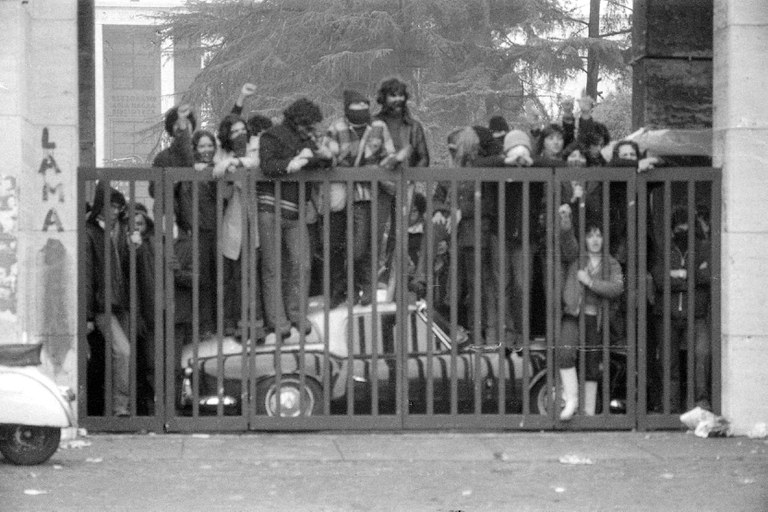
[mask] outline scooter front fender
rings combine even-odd
[[[0,366],[0,424],[15,424],[66,428],[74,425],[74,416],[70,403],[66,401],[57,387],[49,378],[33,367],[10,367]]]

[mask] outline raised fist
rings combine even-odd
[[[192,106],[186,103],[182,103],[184,104],[180,104],[177,110],[179,118],[183,118],[184,119],[188,118],[192,111]]]
[[[255,85],[251,83],[244,83],[241,89],[241,94],[244,96],[249,96],[253,95],[256,91],[257,90],[256,85]]]

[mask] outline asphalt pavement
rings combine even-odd
[[[453,433],[449,432],[355,433],[324,432],[320,433],[276,433],[162,435],[89,435],[65,442],[48,463],[32,467],[14,467],[0,457],[0,511],[303,511],[599,511],[603,510],[768,511],[768,440],[742,437],[704,439],[682,432],[567,432]]]

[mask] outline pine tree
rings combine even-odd
[[[585,67],[583,57],[584,50],[597,44],[578,34],[570,10],[556,0],[267,0],[261,1],[189,0],[185,10],[163,16],[162,35],[175,41],[178,51],[202,52],[204,67],[185,93],[185,99],[196,104],[214,123],[228,112],[243,82],[252,82],[259,88],[246,109],[277,118],[287,104],[304,95],[319,104],[328,118],[341,115],[341,90],[351,87],[373,98],[381,79],[397,75],[409,84],[413,113],[426,125],[431,148],[443,147],[446,134],[457,125],[486,124],[490,115],[503,114],[511,124],[525,123],[530,108],[547,117],[544,98]],[[599,46],[607,56],[600,63],[608,72],[621,65],[621,45],[605,39]],[[440,151],[433,150],[437,161],[441,160]]]

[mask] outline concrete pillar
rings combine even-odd
[[[78,110],[78,89],[77,2],[16,2],[0,2],[0,31],[4,36],[0,62],[4,71],[0,81],[0,123],[5,128],[0,143],[0,246],[0,344],[24,341],[42,343],[44,368],[58,383],[77,389],[77,328],[76,247],[77,233],[76,210],[76,176],[79,159]]]
[[[714,0],[714,164],[723,169],[722,301],[722,407],[724,415],[731,419],[737,435],[745,433],[758,422],[768,422],[768,388],[765,383],[768,372],[768,285],[768,217],[763,211],[768,201],[768,75],[764,60],[768,52],[768,4],[763,0]]]

